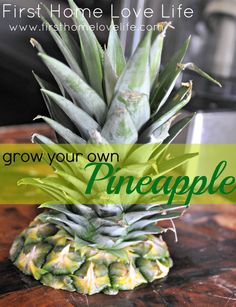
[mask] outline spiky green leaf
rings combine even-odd
[[[57,77],[63,85],[72,98],[77,102],[75,103],[84,110],[90,115],[95,117],[100,124],[104,121],[106,110],[106,104],[95,91],[74,72],[68,67],[64,64],[57,60],[44,54],[38,54],[49,68]]]
[[[198,74],[202,77],[215,84],[220,87],[222,87],[221,83],[216,80],[193,63],[186,63],[188,64],[183,64],[183,70],[187,69],[197,73]]]
[[[152,124],[142,133],[141,137],[145,139],[146,138],[150,136],[153,132],[164,124],[172,118],[180,110],[186,105],[187,105],[191,98],[192,94],[192,84],[191,82],[189,83],[184,85],[179,89],[174,97],[165,105],[162,108],[152,119],[153,124]]]
[[[109,143],[114,144],[135,144],[138,138],[138,134],[133,122],[128,112],[125,108],[121,108],[110,114],[102,130],[101,134]]]
[[[150,55],[150,65],[151,83],[151,87],[154,83],[156,79],[156,83],[159,75],[161,63],[163,48],[164,41],[166,34],[167,29],[171,26],[171,23],[170,23],[164,22],[166,23],[159,23],[158,25],[160,29],[160,33],[157,35],[152,43]]]
[[[73,71],[79,75],[81,79],[85,80],[85,78],[81,69],[77,61],[74,57],[70,50],[64,42],[60,36],[57,32],[48,22],[45,18],[41,17],[41,18],[43,21],[43,22],[48,28],[51,35],[61,52],[65,58],[67,62]]]
[[[47,12],[49,17],[50,17],[57,29],[60,29],[60,31],[58,32],[62,39],[64,43],[70,51],[73,56],[74,59],[76,60],[80,67],[81,67],[81,52],[80,48],[74,38],[70,33],[70,32],[66,30],[62,22],[58,19],[56,15],[51,12],[44,4],[43,6]]]
[[[151,94],[151,104],[154,114],[156,114],[165,103],[169,97],[172,91],[173,90],[177,80],[181,73],[183,69],[179,64],[182,63],[183,60],[189,46],[190,40],[190,36],[184,43],[182,47],[175,53],[171,60],[170,60],[161,74],[159,79],[154,83],[153,88]]]
[[[105,52],[104,55],[104,78],[106,94],[106,99],[109,106],[111,102],[113,97],[116,84],[118,79],[115,72],[113,68],[109,57],[108,56],[107,52]]]
[[[122,73],[125,67],[126,63],[126,62],[123,49],[118,35],[116,29],[115,31],[115,26],[113,21],[112,19],[112,23],[111,23],[109,35],[107,49],[107,53],[110,60],[110,62],[115,73],[118,78]]]
[[[98,41],[95,35],[89,25],[86,19],[82,13],[76,5],[73,0],[69,0],[69,4],[71,8],[75,13],[73,19],[78,28],[78,32],[80,40],[81,51],[84,65],[88,76],[89,82],[93,89],[103,98],[103,85],[102,87],[103,79],[102,62],[103,60],[101,56],[102,52]]]
[[[70,119],[65,113],[65,112],[61,110],[62,109],[56,105],[58,104],[56,104],[43,93],[42,94],[43,97],[51,118],[58,122],[58,123],[71,130],[72,132],[77,133],[78,131],[77,129]],[[41,88],[49,91],[57,93],[57,90],[49,83],[38,76],[33,72],[33,74],[34,76]]]
[[[56,132],[60,135],[62,139],[64,139],[67,143],[72,144],[84,144],[86,143],[85,140],[80,137],[67,128],[63,126],[59,123],[47,117],[43,116],[38,116],[34,119],[42,119]]]
[[[49,67],[48,66],[49,70],[53,76],[63,96],[66,96],[66,93],[64,88],[63,85],[59,79]],[[44,50],[38,41],[33,38],[31,38],[30,41],[31,45],[37,49],[39,53],[44,54],[46,54]]]
[[[55,102],[67,115],[80,131],[81,135],[88,139],[90,138],[90,134],[95,130],[99,129],[99,126],[94,119],[81,109],[65,98],[64,97],[49,91],[43,90],[42,91],[42,92]]]
[[[149,32],[144,39],[140,44],[135,53],[132,57],[127,64],[126,68],[117,83],[115,90],[116,94],[111,104],[111,107],[108,114],[108,118],[116,110],[125,107],[128,111],[133,122],[137,130],[138,130],[147,122],[150,117],[149,95],[150,93],[150,53],[151,33]]]

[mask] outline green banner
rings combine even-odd
[[[99,145],[95,144],[79,145],[0,145],[0,179],[1,185],[0,204],[40,204],[46,202],[58,204],[144,204],[161,203],[170,204],[174,203],[187,205],[192,203],[201,204],[223,204],[236,203],[236,161],[235,157],[236,145],[160,145],[156,144],[134,145]]]

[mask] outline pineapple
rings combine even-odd
[[[164,38],[171,23],[159,23],[157,32],[149,32],[140,43],[132,57],[126,62],[119,38],[112,22],[107,47],[103,50],[83,15],[77,8],[73,0],[69,0],[70,7],[75,12],[74,21],[78,27],[79,43],[66,31],[57,32],[44,18],[43,22],[49,27],[50,33],[64,56],[67,64],[50,57],[36,40],[32,39],[31,43],[38,49],[40,57],[49,69],[56,81],[56,85],[52,85],[35,75],[42,90],[42,94],[49,111],[51,118],[40,117],[55,130],[58,144],[137,144],[141,143],[170,144],[175,138],[191,121],[192,117],[187,117],[172,125],[173,120],[178,112],[189,102],[192,92],[192,82],[182,84],[175,95],[171,95],[178,78],[185,69],[190,69],[216,83],[218,83],[192,63],[182,64],[190,39],[186,40],[180,50],[177,51],[161,73],[160,69]],[[63,173],[58,170],[62,182],[50,185],[49,181],[31,181],[37,186],[48,192],[55,200],[42,205],[47,210],[38,216],[15,240],[10,251],[10,258],[16,267],[26,274],[32,276],[46,286],[90,295],[101,292],[108,294],[116,294],[121,290],[132,290],[138,286],[167,276],[172,264],[168,248],[160,235],[169,229],[161,228],[158,222],[162,220],[172,220],[181,216],[184,206],[156,204],[137,205],[107,204],[86,205],[80,203],[72,196],[76,195],[79,180],[73,172]],[[35,134],[32,138],[35,143],[52,145],[52,141],[43,136]],[[50,16],[56,26],[62,25],[56,16]],[[65,190],[63,194],[63,183]]]

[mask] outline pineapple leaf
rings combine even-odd
[[[43,90],[42,91],[42,92],[56,103],[67,115],[76,126],[79,130],[81,134],[84,138],[89,139],[91,133],[99,128],[99,126],[94,119],[81,109],[73,104],[73,103],[62,96],[59,95],[49,91]]]
[[[128,230],[135,229],[136,229],[137,225],[138,222],[142,223],[141,222],[146,220],[146,218],[150,219],[154,223],[155,223],[161,220],[165,220],[172,219],[180,217],[182,213],[178,211],[175,211],[169,212],[171,209],[174,210],[176,209],[176,205],[166,205],[165,207],[159,206],[161,208],[157,209],[148,211],[141,211],[137,212],[127,213],[123,217],[125,221],[129,226]],[[168,211],[168,207],[170,208]],[[177,209],[179,209],[178,206]]]
[[[60,146],[54,143],[49,139],[46,137],[39,134],[34,134],[32,137],[32,142],[35,143],[40,144],[41,146],[45,151],[46,152],[52,156],[55,153],[68,153]],[[74,169],[75,168],[71,167],[69,163],[60,163],[58,162],[54,159],[53,163],[51,164],[54,168],[58,170],[62,170],[69,173],[73,173]],[[52,147],[51,145],[53,145],[53,149]],[[47,158],[46,156],[45,160]]]
[[[107,53],[111,63],[114,71],[117,77],[119,77],[122,73],[125,67],[126,63],[126,62],[123,49],[118,35],[116,29],[115,31],[115,26],[113,20],[112,21],[110,28],[108,43],[107,49]]]
[[[165,103],[167,100],[172,91],[173,90],[177,80],[181,73],[183,68],[179,65],[177,64],[182,63],[182,62],[189,46],[190,40],[190,36],[184,43],[182,47],[176,52],[170,61],[167,65],[164,70],[160,75],[159,80],[157,80],[154,84],[151,94],[151,102],[152,112],[153,110],[155,115]]]
[[[164,229],[154,225],[152,225],[152,227],[150,226],[144,229],[131,232],[126,236],[126,240],[131,240],[142,237],[143,236],[151,234],[160,234],[164,232],[166,230]]]
[[[170,160],[168,160],[158,165],[159,173],[158,175],[161,176],[177,168],[186,163],[190,160],[199,155],[197,154],[199,153],[193,153],[189,154],[181,155],[180,157],[174,158]],[[155,178],[154,179],[155,181]]]
[[[181,210],[186,208],[187,206],[183,204],[179,205],[180,204],[166,204],[166,202],[163,202],[163,204],[151,204],[148,210],[152,209],[153,210],[154,210],[160,206],[161,206],[161,208],[165,211],[171,211],[178,210],[182,209]],[[177,202],[181,202],[180,203],[185,199],[183,198],[178,198]]]
[[[188,125],[191,121],[194,115],[190,116],[189,116],[182,119],[172,126],[169,131],[169,137],[164,140],[164,144],[166,145],[163,145],[157,148],[156,149],[152,154],[151,156],[151,160],[153,158],[157,159],[157,158],[161,159],[161,155],[167,150],[169,146],[172,142],[184,129],[184,128],[188,126]]]
[[[151,158],[159,159],[161,160],[169,146],[173,141],[189,124],[193,118],[194,115],[190,116],[188,116],[182,119],[172,126],[169,131],[169,136],[164,141],[164,145],[160,147],[156,148],[156,150],[152,153]]]
[[[74,188],[78,189],[79,186],[83,186],[82,190],[85,190],[87,186],[86,183],[83,182],[83,179],[79,179],[76,177],[64,172],[57,170],[56,173],[57,174],[61,177],[67,182],[73,185],[74,187]]]
[[[85,78],[81,69],[77,61],[74,57],[70,50],[66,45],[60,36],[48,22],[46,19],[41,16],[41,18],[43,22],[48,28],[51,35],[61,52],[69,65],[73,71],[79,75],[81,79],[85,80]]]
[[[65,127],[71,130],[72,132],[77,133],[78,131],[77,129],[68,116],[54,103],[42,92],[42,94],[50,115],[53,119]],[[52,92],[56,92],[55,88],[50,84],[49,83],[38,76],[33,72],[33,74],[38,83],[41,88]]]
[[[72,144],[85,144],[86,142],[86,141],[77,135],[67,128],[66,128],[56,121],[44,116],[38,116],[34,119],[43,119],[53,130],[59,134],[61,138],[65,140],[67,143]]]
[[[55,204],[57,202],[59,202],[62,204],[67,202],[67,200],[60,191],[56,190],[44,185],[44,184],[38,182],[38,179],[26,178],[25,179],[21,179],[18,183],[19,187],[21,185],[30,185],[39,188],[43,191],[45,192],[55,200]]]
[[[119,240],[120,242],[115,243],[113,247],[114,250],[121,250],[126,248],[133,245],[137,245],[137,244],[142,242],[142,240],[136,240],[138,239],[131,241],[125,241]]]
[[[95,244],[99,247],[97,248],[104,249],[109,249],[113,247],[114,246],[114,242],[113,241],[109,236],[105,236],[100,234],[95,234],[92,238],[93,241],[97,243]]]
[[[109,143],[114,144],[135,144],[138,138],[138,133],[128,112],[125,108],[121,108],[110,114],[102,130],[101,134]]]
[[[36,39],[32,38],[30,40],[31,45],[38,50],[38,52],[42,53],[46,53],[45,52],[42,46]]]
[[[86,69],[88,76],[89,82],[93,89],[103,98],[103,81],[102,60],[103,62],[102,55],[102,51],[98,41],[96,37],[82,13],[76,5],[73,0],[69,0],[69,4],[72,10],[76,13],[73,18],[75,23],[78,27],[78,32],[80,40],[81,50],[82,55],[83,63]]]
[[[81,51],[77,43],[74,38],[70,33],[70,32],[65,30],[61,21],[57,18],[55,14],[54,14],[43,4],[42,4],[48,14],[49,18],[50,17],[54,24],[60,31],[58,32],[62,39],[64,43],[70,51],[74,58],[76,60],[80,67],[81,67]]]
[[[106,235],[114,237],[119,237],[125,235],[126,230],[125,229],[124,227],[118,226],[104,226],[97,228],[96,232],[103,235]]]
[[[48,138],[42,135],[38,134],[33,134],[32,137],[32,143],[43,144],[55,144],[53,141]]]
[[[148,211],[144,210],[146,211],[133,212],[124,214],[123,218],[124,220],[129,226],[144,218],[150,217],[158,214],[164,211],[162,209],[161,207],[159,210]]]
[[[146,144],[144,143],[161,144],[163,143],[165,139],[169,137],[169,131],[171,124],[172,121],[170,120],[168,121],[159,127],[149,135],[143,134],[139,139],[139,143]]]
[[[183,71],[184,70],[187,69],[195,72],[204,78],[219,86],[220,87],[222,87],[221,83],[216,80],[213,78],[208,74],[202,70],[193,63],[189,63],[185,64],[181,64],[183,65],[180,64],[180,67],[182,66]]]
[[[66,205],[60,204],[61,205],[55,204],[44,204],[39,207],[41,208],[50,209],[54,211],[55,212],[63,213],[64,214],[70,219],[74,222],[80,224],[81,226],[89,228],[89,222],[87,218],[83,216],[76,214],[72,213],[71,211],[67,209]]]
[[[65,90],[62,83],[59,79],[49,67],[48,68],[49,70],[53,76],[63,96],[66,96]],[[33,38],[31,38],[30,41],[31,45],[37,49],[39,53],[44,54],[46,54],[44,50],[38,41],[37,41]]]
[[[74,208],[77,210],[75,211],[82,215],[90,219],[95,216],[95,212],[94,211],[91,207],[92,206],[89,206],[81,204],[74,204],[73,207]]]
[[[40,220],[41,220],[45,222],[52,222],[61,226],[65,225],[69,227],[65,228],[67,229],[67,231],[73,235],[77,235],[80,238],[84,240],[86,240],[88,235],[88,233],[86,230],[86,228],[78,224],[67,219],[66,215],[61,213],[59,214],[47,213],[43,213],[39,215]]]
[[[68,195],[74,198],[78,199],[81,197],[81,193],[79,191],[79,187],[75,190],[68,186],[65,181],[61,178],[57,177],[47,177],[49,178],[41,179],[36,179],[37,182],[39,187],[41,187],[43,186],[53,190],[56,192],[58,191],[66,197],[66,195]]]
[[[162,108],[152,119],[153,124],[152,124],[142,133],[141,138],[146,138],[150,136],[154,131],[160,127],[165,123],[168,121],[180,110],[190,101],[192,94],[192,84],[191,82],[188,84],[186,84],[181,87],[177,92],[175,96],[165,105]]]
[[[133,209],[135,211],[142,211],[147,210],[147,211],[153,208],[161,205],[162,207],[164,203],[165,205],[166,203],[166,201],[165,200],[161,201],[158,198],[158,205],[157,203],[153,204],[140,204],[136,205]]]
[[[156,37],[153,42],[151,47],[150,60],[151,64],[150,65],[151,81],[151,85],[153,85],[155,81],[156,80],[157,80],[159,74],[161,63],[162,53],[163,49],[163,45],[167,29],[171,26],[171,23],[169,22],[163,22],[158,24],[160,31],[160,32]]]
[[[109,106],[111,102],[114,94],[114,90],[118,79],[116,74],[113,68],[109,56],[108,58],[107,50],[104,54],[104,78],[106,94],[106,99]]]
[[[153,217],[152,217],[148,219],[142,219],[137,221],[130,226],[129,226],[128,230],[129,232],[142,229],[150,225],[153,225],[160,220],[160,216],[158,215]],[[187,207],[184,205],[179,206],[175,205],[166,205],[166,212],[172,211],[178,209],[184,209]],[[179,216],[181,216],[181,212],[179,212]],[[163,211],[164,213],[164,209],[163,207]]]
[[[160,127],[156,129],[153,133],[153,140],[150,140],[153,142],[158,144],[162,144],[167,137],[169,137],[169,131],[172,121],[172,119],[170,120],[165,123]]]
[[[153,218],[149,218],[151,219],[142,219],[134,223],[130,226],[129,225],[128,231],[129,233],[133,231],[141,230],[146,227],[150,225],[154,225],[158,220],[158,217],[157,219]]]
[[[169,132],[169,136],[164,142],[165,144],[169,144],[185,129],[189,124],[192,120],[194,116],[194,115],[183,118],[170,128]]]
[[[100,132],[96,131],[95,131],[90,135],[90,139],[88,141],[89,144],[108,144],[107,140],[106,140],[102,137]]]
[[[166,115],[167,115],[168,119],[173,118],[177,112],[185,106],[190,100],[192,96],[192,83],[191,81],[188,83],[183,83],[182,85],[177,91],[171,99],[167,101],[168,102],[164,105],[156,116],[154,116],[153,121],[154,121],[158,118],[160,118]],[[175,111],[175,112],[171,113],[174,115],[172,116],[168,116],[170,115],[167,113],[173,109],[174,107]],[[165,122],[166,122],[165,118],[164,121]],[[176,110],[175,108],[176,106]]]
[[[150,91],[150,54],[151,32],[149,32],[144,39],[140,44],[137,49],[135,53],[132,57],[127,64],[126,68],[121,76],[118,81],[115,90],[115,96],[112,102],[108,115],[112,114],[116,110],[125,107],[128,111],[137,130],[139,130],[147,121],[150,117],[149,95]]]
[[[49,68],[57,77],[71,96],[81,108],[85,110],[88,114],[95,117],[100,124],[104,121],[106,110],[106,104],[89,85],[85,82],[74,72],[67,66],[59,61],[55,59],[44,54],[38,54]]]

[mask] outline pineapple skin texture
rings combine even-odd
[[[115,295],[121,290],[132,290],[142,284],[148,283],[164,277],[168,274],[172,264],[167,245],[161,237],[156,237],[152,235],[147,235],[146,239],[142,242],[119,251],[112,251],[100,250],[95,247],[83,246],[79,246],[71,235],[58,226],[48,223],[43,223],[36,218],[14,241],[10,250],[10,258],[16,267],[25,274],[32,276],[46,286],[71,292],[76,291],[82,294],[92,295],[101,292],[111,295]],[[122,252],[129,256],[125,259],[122,255]]]

